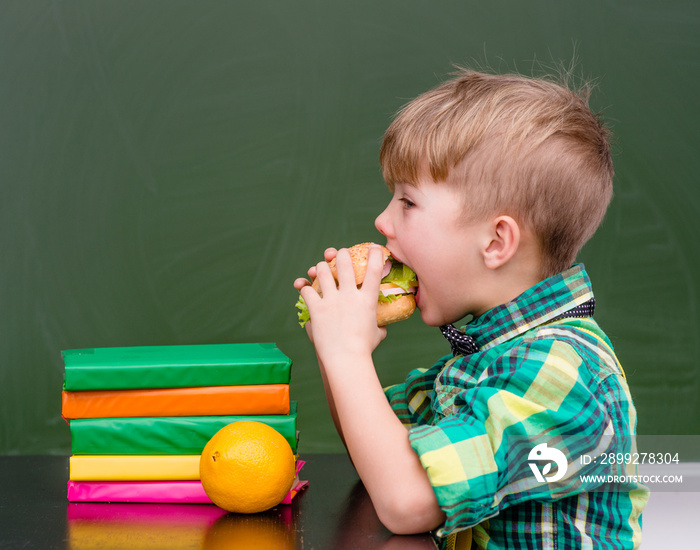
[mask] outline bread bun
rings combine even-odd
[[[351,258],[357,287],[361,285],[364,279],[366,273],[370,246],[376,243],[368,242],[353,245],[348,250]],[[337,275],[336,260],[334,257],[328,264],[334,277],[337,281]],[[390,251],[382,245],[377,245],[381,247],[383,254],[383,261],[386,262],[390,257]],[[320,283],[315,279],[312,284],[313,288],[320,294]]]
[[[377,326],[382,327],[392,323],[404,320],[411,316],[416,308],[416,304],[414,296],[410,294],[405,294],[390,302],[378,302],[377,315]],[[370,246],[376,243],[368,242],[364,242],[353,246],[348,249],[351,258],[357,286],[361,285],[364,279],[366,273]],[[337,271],[335,257],[329,262],[329,266],[334,277],[337,282]],[[384,262],[388,261],[391,256],[390,251],[386,247],[379,245],[382,249]],[[321,295],[320,285],[317,279],[313,279],[312,287]]]
[[[413,314],[416,308],[416,304],[414,296],[410,294],[406,294],[391,302],[379,302],[377,310],[377,325],[380,327],[407,319]]]

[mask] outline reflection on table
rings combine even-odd
[[[106,550],[128,548],[135,550],[169,549],[173,550],[197,548],[202,550],[232,548],[250,549],[275,548],[295,548],[295,535],[292,520],[292,506],[287,506],[262,514],[247,515],[227,514],[224,510],[212,505],[161,505],[143,504],[69,503],[67,513],[68,545],[71,550],[98,548]]]
[[[127,548],[134,550],[175,550],[196,548],[202,550],[242,550],[279,549],[292,550],[306,547],[306,540],[313,540],[313,536],[304,537],[304,530],[300,529],[299,508],[294,505],[280,506],[267,512],[252,515],[230,514],[213,505],[177,505],[86,503],[68,503],[67,511],[68,548],[75,550],[95,549],[112,550]],[[363,548],[368,549],[435,549],[434,545],[427,535],[408,537],[392,536],[380,523],[364,486],[358,481],[351,490],[335,518],[329,547],[338,550]]]
[[[0,549],[11,550],[16,548],[95,549],[107,550],[252,549],[260,550],[347,549],[415,550],[436,549],[429,534],[408,537],[394,536],[381,525],[366,491],[346,455],[305,455],[304,478],[309,480],[309,487],[297,495],[290,505],[280,505],[264,513],[248,515],[229,514],[212,504],[68,503],[66,497],[66,485],[68,478],[68,459],[64,457],[0,457]]]

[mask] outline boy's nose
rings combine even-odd
[[[388,207],[383,212],[379,214],[375,220],[375,226],[379,232],[383,235],[388,238],[389,237],[388,232],[389,226],[388,221],[388,217],[387,213]]]

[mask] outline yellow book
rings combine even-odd
[[[69,460],[70,468],[69,480],[78,481],[116,481],[139,480],[143,481],[156,480],[199,480],[199,467],[200,455],[72,455]]]

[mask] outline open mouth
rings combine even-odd
[[[392,254],[392,258],[396,261],[401,263],[413,271],[415,278],[408,292],[414,295],[417,307],[420,307],[420,280],[418,276],[415,272],[412,267],[407,264],[401,259]]]
[[[391,301],[402,295],[411,294],[416,294],[418,286],[417,278],[412,269],[398,258],[391,254],[384,266],[381,278],[380,291],[380,296]]]

